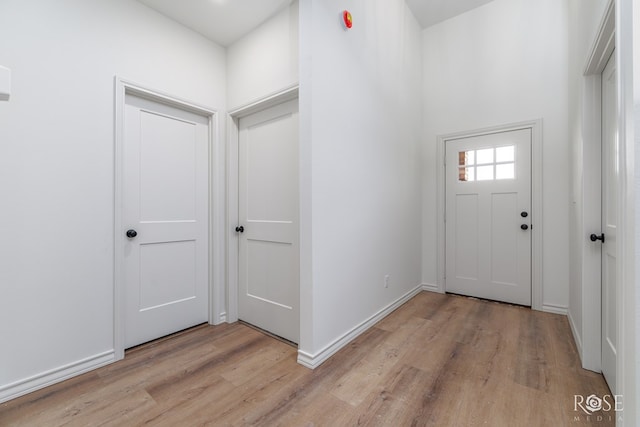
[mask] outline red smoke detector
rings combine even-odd
[[[343,14],[343,23],[346,29],[348,29],[352,28],[353,25],[352,16],[350,12],[346,10],[344,10],[342,16]]]

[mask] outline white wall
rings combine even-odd
[[[301,204],[301,351],[313,357],[370,317],[420,285],[421,220],[420,171],[420,127],[421,46],[419,25],[402,0],[300,0],[301,59],[300,94],[302,199]],[[354,26],[349,32],[342,29],[339,14],[345,9],[352,11]],[[383,287],[385,274],[390,275],[390,288]]]
[[[638,164],[640,157],[640,7],[637,3],[633,3],[633,24],[633,58],[634,124],[635,153],[634,157],[636,164],[634,169],[635,177],[634,191],[635,195],[635,229],[634,244],[636,248],[634,268],[636,278],[626,286],[635,289],[635,298],[630,298],[631,309],[626,311],[627,318],[623,319],[624,323],[630,325],[627,330],[627,334],[633,338],[629,341],[634,342],[635,348],[629,349],[630,359],[626,362],[633,368],[628,370],[628,378],[631,378],[629,389],[624,391],[632,396],[629,399],[633,414],[626,414],[640,419],[640,286],[640,251],[637,250],[640,246],[640,197],[639,193],[640,187],[640,168]]]
[[[5,388],[11,384],[113,350],[114,182],[114,76],[118,75],[152,88],[220,110],[225,109],[225,53],[223,49],[133,0],[84,1],[80,0],[40,1],[3,0],[0,6],[0,63],[12,69],[13,91],[10,102],[0,103],[0,193],[3,199],[0,214],[0,290],[0,335],[2,343],[0,354],[0,393],[6,395],[16,388]]]
[[[633,282],[626,285],[630,288],[635,289],[635,298],[629,298],[630,309],[625,310],[626,316],[623,322],[628,325],[627,334],[631,337],[630,341],[634,347],[629,349],[629,358],[626,362],[628,366],[627,370],[630,386],[624,391],[630,395],[629,404],[632,408],[627,415],[637,420],[640,416],[640,273],[640,251],[636,250],[640,247],[640,197],[639,193],[640,187],[640,168],[638,164],[640,157],[640,6],[636,3],[632,3],[633,17],[632,29],[633,33],[633,72],[634,136],[635,153],[634,157],[636,164],[634,171],[635,215],[634,222],[635,227],[634,244],[636,249],[634,266],[635,276]]]
[[[231,110],[245,105],[298,83],[298,2],[294,1],[291,5],[278,13],[259,27],[227,48],[227,104]]]
[[[423,282],[436,285],[437,268],[436,263],[436,139],[439,135],[543,118],[543,299],[543,305],[554,310],[566,308],[568,303],[569,257],[568,209],[569,187],[569,153],[567,119],[567,76],[568,64],[567,3],[555,0],[496,0],[479,8],[424,30],[423,39],[424,82],[423,86],[424,162],[423,221]]]
[[[619,53],[620,85],[620,141],[621,163],[625,163],[621,171],[624,175],[622,201],[623,221],[625,234],[622,239],[624,247],[622,255],[624,261],[623,279],[621,285],[621,303],[622,313],[620,321],[622,354],[617,357],[618,369],[616,377],[620,379],[621,391],[624,396],[624,422],[620,425],[629,426],[637,425],[640,421],[640,351],[640,293],[639,278],[640,266],[638,230],[640,230],[640,169],[638,165],[640,142],[640,7],[636,0],[619,0],[615,3],[618,10],[616,18],[616,45]]]

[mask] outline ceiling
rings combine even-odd
[[[407,5],[411,10],[423,29],[433,25],[461,14],[490,2],[493,0],[405,0]]]
[[[223,46],[228,46],[258,26],[286,6],[290,4],[293,0],[183,0],[179,1],[173,0],[138,0],[170,18],[203,35],[209,39]]]
[[[291,3],[293,0],[184,0],[180,1],[172,0],[138,0],[141,2],[170,18],[203,35],[209,39],[223,46],[228,46],[257,27],[263,22]],[[490,2],[491,0],[405,0],[422,27],[425,28]]]

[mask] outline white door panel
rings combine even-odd
[[[617,283],[617,230],[618,208],[617,190],[619,181],[618,151],[617,104],[615,55],[612,55],[602,74],[602,190],[602,231],[604,235],[602,258],[602,364],[603,374],[612,392],[616,394],[617,318],[617,301],[616,297]]]
[[[299,269],[298,218],[299,214],[298,189],[298,112],[297,99],[267,109],[240,119],[239,130],[239,223],[245,230],[239,234],[239,318],[277,335],[297,343],[299,332]]]
[[[519,268],[518,263],[518,252],[511,249],[518,247],[518,235],[521,233],[513,230],[518,230],[522,219],[520,216],[517,208],[518,204],[518,193],[514,192],[510,193],[501,193],[492,195],[490,236],[491,246],[492,274],[491,278],[492,282],[506,285],[517,286],[519,279],[518,272]]]
[[[125,347],[130,347],[206,321],[208,314],[208,118],[127,94],[125,106],[123,176],[123,223],[127,229],[135,230],[137,236],[125,240],[124,255],[125,295]]]
[[[455,211],[456,225],[454,230],[452,231],[455,235],[455,265],[455,277],[462,279],[477,280],[479,276],[478,253],[480,247],[479,243],[480,239],[479,218],[478,194],[455,194]]]
[[[297,279],[294,275],[295,271],[290,267],[290,260],[292,256],[292,244],[262,240],[256,238],[251,240],[247,244],[247,261],[251,268],[247,273],[247,294],[255,298],[290,309],[297,305],[296,294],[289,291],[288,287],[276,285],[284,283],[295,283]],[[265,278],[269,278],[268,282]]]
[[[531,306],[531,129],[523,129],[455,140],[446,142],[446,291]]]

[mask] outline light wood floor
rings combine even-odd
[[[221,425],[304,426],[421,426],[539,426],[614,425],[607,412],[596,413],[588,420],[584,412],[574,412],[574,395],[609,394],[608,389],[601,375],[581,369],[566,317],[533,311],[524,308],[461,297],[423,292],[359,337],[317,369],[310,370],[296,364],[296,349],[243,325],[202,326],[128,351],[124,360],[0,405],[0,426],[130,425],[177,426]],[[597,415],[603,416],[603,422],[597,423]]]

